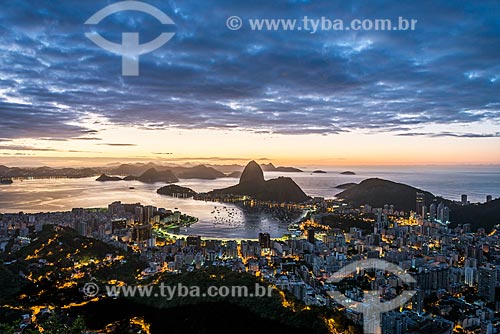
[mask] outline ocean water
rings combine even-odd
[[[462,194],[467,194],[470,202],[485,202],[487,194],[495,198],[500,197],[500,166],[436,166],[394,167],[358,167],[322,169],[328,174],[288,173],[306,193],[311,196],[333,197],[343,190],[335,188],[337,185],[350,182],[358,183],[364,179],[376,177],[406,184],[428,191],[436,195],[452,200],[460,200]],[[357,175],[341,175],[340,173],[347,170],[352,171]],[[267,173],[267,177],[276,177],[277,173]]]
[[[245,213],[234,205],[199,201],[191,199],[177,199],[156,194],[156,190],[165,184],[146,184],[136,181],[96,182],[94,177],[81,179],[47,179],[15,180],[14,184],[0,186],[0,213],[23,211],[29,213],[56,211],[68,211],[76,207],[105,207],[110,203],[117,200],[127,203],[136,203],[149,204],[170,209],[178,209],[182,212],[199,218],[200,222],[190,227],[184,234],[195,234],[210,237],[245,238],[256,238],[259,232],[268,232],[274,237],[281,236],[286,230],[287,226],[268,214]],[[333,197],[340,192],[335,186],[349,182],[359,182],[367,178],[377,177],[407,184],[423,189],[452,200],[459,200],[462,194],[467,194],[470,202],[484,202],[487,194],[496,198],[500,197],[500,166],[436,167],[426,166],[424,167],[370,167],[326,168],[327,174],[314,174],[309,171],[301,173],[285,173],[269,172],[265,173],[266,179],[282,176],[292,177],[299,186],[310,196]],[[236,184],[239,180],[232,178],[212,180],[182,180],[177,184],[191,188],[199,193]],[[344,170],[353,170],[357,175],[340,175]]]

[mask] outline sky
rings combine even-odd
[[[500,164],[500,3],[496,1],[346,1],[328,0],[228,1],[224,0],[144,1],[168,15],[175,24],[164,25],[155,18],[142,12],[126,11],[110,15],[96,25],[84,24],[95,12],[117,1],[89,0],[85,1],[20,0],[5,3],[0,10],[0,164],[11,165],[97,165],[118,161],[140,161],[240,163],[250,159],[293,165],[339,165]],[[414,31],[266,31],[252,31],[248,19],[301,19],[305,16],[312,19],[366,20],[407,18],[418,20]],[[86,33],[100,34],[104,38],[119,44],[123,32],[139,32],[141,44],[153,40],[164,31],[176,34],[157,50],[140,56],[138,76],[123,76],[121,56],[102,49],[86,37]],[[240,16],[244,25],[238,30],[230,30],[226,24],[230,16]]]

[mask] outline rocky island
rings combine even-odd
[[[267,163],[269,164],[261,164],[260,167],[261,167],[263,171],[270,172],[284,172],[288,173],[291,172],[303,172],[303,171],[297,168],[291,167],[286,167],[282,166],[276,167],[271,163]]]
[[[251,161],[246,166],[240,178],[239,184],[227,188],[214,190],[206,195],[214,197],[222,195],[249,196],[256,200],[263,201],[300,203],[304,202],[310,199],[292,179],[287,177],[281,177],[265,181],[262,168],[255,161]]]
[[[161,195],[166,195],[174,197],[187,198],[188,198],[192,197],[196,195],[195,191],[189,188],[176,185],[167,185],[157,190],[157,193]]]
[[[102,174],[95,180],[101,182],[118,181],[122,181],[123,179],[119,177],[113,176],[109,176],[105,174]]]
[[[342,175],[356,175],[356,173],[351,171],[345,171],[340,173]]]
[[[8,185],[13,184],[13,180],[10,178],[0,178],[0,185]]]

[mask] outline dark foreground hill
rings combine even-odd
[[[415,210],[416,204],[416,192],[425,193],[426,206],[433,202],[437,198],[432,193],[407,185],[377,178],[371,178],[365,180],[358,184],[350,187],[337,195],[337,197],[345,200],[357,206],[368,204],[374,207],[382,207],[386,204],[393,204],[397,210],[402,210],[406,211]]]
[[[466,205],[468,206],[453,205],[450,214],[450,220],[453,226],[460,224],[470,224],[475,229],[482,227],[486,229],[486,231],[490,231],[495,225],[500,224],[500,198],[487,203]]]
[[[262,169],[255,161],[251,161],[245,168],[241,176],[239,184],[227,188],[215,190],[208,194],[214,195],[219,194],[229,195],[227,194],[249,196],[255,199],[263,201],[284,202],[302,203],[310,199],[295,182],[291,178],[285,177],[281,177],[265,181]]]
[[[425,205],[428,206],[432,203],[442,203],[450,208],[450,227],[454,227],[460,224],[471,224],[474,230],[480,227],[484,228],[488,231],[492,229],[496,224],[500,224],[500,199],[494,200],[488,203],[474,204],[463,206],[453,201],[436,196],[429,192],[407,185],[377,178],[367,179],[356,185],[350,187],[337,195],[337,197],[345,200],[355,206],[368,204],[374,207],[382,207],[386,204],[393,204],[397,210],[401,210],[405,211],[416,210],[416,192],[425,193]]]

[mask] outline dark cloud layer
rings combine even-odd
[[[326,134],[357,130],[370,131],[399,131],[406,135],[474,137],[499,136],[480,133],[420,133],[414,129],[430,124],[446,124],[499,121],[500,111],[500,5],[497,0],[476,2],[424,1],[211,1],[146,1],[167,13],[176,23],[175,27],[164,28],[153,18],[141,13],[127,12],[113,15],[94,27],[83,26],[84,21],[112,1],[81,1],[21,0],[4,4],[0,13],[0,50],[0,138],[65,138],[100,139],[80,121],[91,113],[104,116],[112,123],[138,126],[147,129],[181,128],[192,129],[245,129],[256,132],[290,134]],[[226,18],[235,14],[246,20],[252,18],[309,18],[371,19],[404,17],[418,19],[417,30],[401,32],[320,32],[313,34],[303,31],[256,32],[245,26],[240,31],[231,31],[225,27]],[[162,31],[176,31],[174,38],[162,48],[141,57],[139,77],[121,77],[121,58],[99,48],[83,35],[95,30],[109,40],[120,41],[121,31],[139,31],[142,41],[152,40]]]

